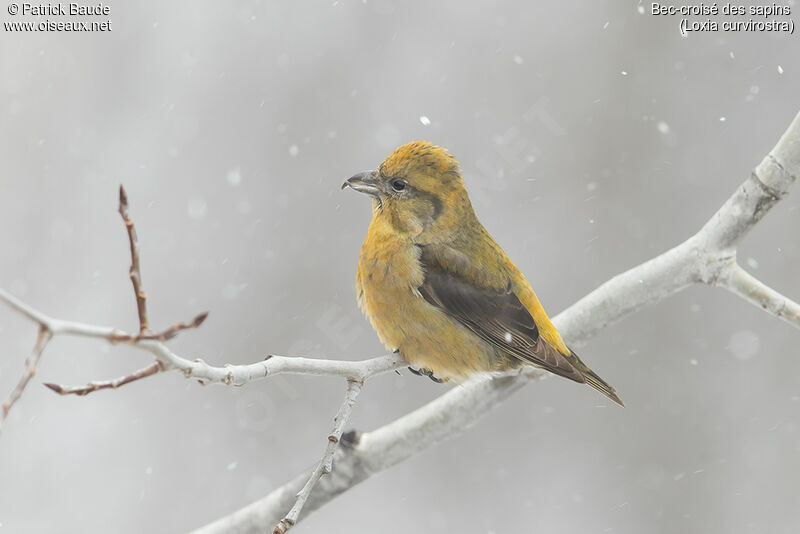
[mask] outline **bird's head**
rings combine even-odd
[[[384,161],[377,170],[358,173],[343,183],[342,189],[348,187],[372,197],[375,216],[387,217],[396,231],[409,235],[419,241],[425,240],[433,235],[443,236],[454,230],[463,222],[465,217],[475,217],[460,172],[458,162],[447,150],[424,141],[416,141],[396,148]]]

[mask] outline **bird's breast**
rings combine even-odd
[[[371,322],[382,342],[393,351],[401,346],[403,337],[403,326],[411,320],[421,299],[417,288],[421,285],[424,275],[419,262],[419,250],[410,241],[379,231],[373,223],[362,247],[358,265],[357,284],[358,297],[360,306]]]
[[[389,350],[399,350],[411,365],[431,370],[438,378],[462,380],[474,373],[498,369],[494,350],[464,327],[457,324],[443,312],[430,304],[423,298],[418,289],[423,283],[425,274],[420,262],[420,249],[407,239],[383,232],[373,222],[362,249],[358,265],[357,288],[359,303],[382,342]]]

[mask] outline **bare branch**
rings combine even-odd
[[[199,328],[208,316],[208,312],[203,312],[195,317],[190,323],[177,323],[165,330],[161,332],[153,334],[141,333],[133,335],[120,333],[112,336],[111,341],[113,343],[127,342],[135,344],[142,340],[152,340],[164,342],[173,338],[180,332],[184,330]]]
[[[13,310],[42,326],[52,330],[51,325],[52,319],[18,299],[1,288],[0,289],[0,301],[4,302]]]
[[[295,374],[321,376],[335,376],[362,381],[377,375],[408,365],[402,357],[397,354],[391,354],[361,361],[345,361],[271,355],[261,362],[244,365],[227,365],[220,367],[211,366],[199,359],[190,361],[175,354],[162,344],[141,343],[142,347],[154,353],[167,369],[178,369],[188,378],[196,378],[206,383],[214,383],[239,386],[280,374]]]
[[[129,215],[129,205],[124,187],[120,186],[119,195],[119,212],[127,229],[131,255],[131,265],[129,272],[135,295],[139,320],[139,333],[131,334],[113,329],[54,319],[45,315],[0,289],[0,300],[5,302],[13,309],[40,325],[40,334],[33,365],[27,365],[28,371],[12,394],[10,400],[3,404],[3,411],[0,422],[5,418],[11,406],[19,397],[35,371],[35,365],[47,341],[54,335],[62,334],[105,339],[112,343],[127,343],[138,347],[140,342],[158,342],[151,347],[141,347],[157,356],[156,362],[131,374],[112,380],[91,382],[85,386],[68,387],[52,384],[44,384],[59,394],[74,394],[82,396],[97,390],[113,388],[150,376],[164,369],[165,365],[158,358],[159,354],[172,354],[162,343],[173,338],[181,331],[199,327],[207,317],[207,312],[197,315],[190,323],[177,323],[160,333],[151,333],[148,326],[146,302],[146,294],[142,287],[140,261],[140,246],[134,224]],[[189,371],[193,370],[191,364],[176,366]],[[48,337],[40,347],[45,332]],[[181,364],[177,355],[173,360]]]
[[[275,526],[273,534],[284,534],[295,525],[304,506],[314,488],[322,477],[331,473],[334,454],[341,439],[344,427],[349,419],[354,404],[358,395],[363,387],[363,382],[350,379],[348,384],[343,402],[334,420],[334,426],[328,437],[328,441],[324,455],[309,477],[308,481],[297,494],[297,498],[293,506],[283,519]]]
[[[127,196],[124,188],[121,184],[119,191],[119,212],[127,229],[129,240],[132,263],[129,272],[129,276],[131,280],[136,299],[139,321],[139,333],[143,334],[149,331],[146,303],[146,294],[142,286],[140,263],[140,247],[133,221],[129,217]]]
[[[407,365],[401,355],[393,353],[365,360],[351,361],[269,355],[262,361],[250,364],[238,365],[212,366],[198,358],[193,360],[179,356],[157,338],[160,334],[141,336],[112,328],[52,318],[22,302],[0,287],[0,301],[6,302],[10,307],[48,329],[54,336],[63,335],[101,339],[111,343],[123,343],[137,349],[151,353],[165,370],[178,370],[188,378],[194,378],[206,383],[238,386],[277,375],[295,374],[319,376],[334,376],[362,381],[376,375],[392,371]],[[189,326],[201,323],[206,314],[201,314]]]
[[[799,113],[773,149],[697,234],[668,251],[611,279],[573,305],[579,312],[569,316],[566,328],[573,343],[586,339],[598,331],[640,309],[655,303],[696,283],[714,284],[736,255],[736,246],[778,200],[786,195],[800,173],[800,115]]]
[[[721,286],[780,319],[800,329],[800,304],[784,296],[771,288],[747,272],[737,263],[731,262],[717,281],[717,285]]]
[[[547,373],[527,367],[523,375],[498,377],[490,380],[476,381],[454,388],[431,402],[374,431],[361,434],[351,447],[339,449],[335,459],[335,469],[330,476],[322,479],[304,507],[304,516],[322,506],[338,495],[373,475],[425,450],[435,444],[458,435],[471,427],[475,422],[533,379],[544,377]],[[192,534],[229,534],[262,533],[267,526],[279,521],[295,501],[296,496],[313,472],[308,472],[299,475],[259,500],[196,530]]]
[[[11,408],[21,396],[31,378],[35,375],[40,358],[46,346],[52,337],[52,333],[43,325],[40,325],[39,332],[36,343],[30,355],[26,358],[25,365],[25,372],[7,401],[3,402],[0,412],[0,428],[2,427],[2,423],[6,418]]]
[[[124,385],[146,377],[154,375],[160,371],[160,366],[157,361],[130,374],[110,380],[100,381],[94,381],[82,386],[67,386],[51,383],[43,383],[46,387],[61,395],[66,395],[73,394],[79,396],[84,396],[96,391],[103,389],[116,389]]]

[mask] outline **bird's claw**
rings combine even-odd
[[[409,366],[409,371],[418,376],[426,376],[436,383],[443,383],[446,381],[434,376],[433,371],[426,368],[416,369]]]

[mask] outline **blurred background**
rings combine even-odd
[[[256,362],[268,353],[361,359],[385,352],[355,303],[355,264],[371,214],[367,198],[338,188],[345,177],[376,166],[396,145],[423,138],[446,147],[459,159],[478,216],[530,280],[552,316],[609,278],[687,238],[706,221],[772,147],[800,107],[800,42],[786,33],[678,33],[679,17],[652,17],[649,4],[632,1],[562,2],[392,2],[385,0],[198,2],[112,2],[108,18],[10,17],[4,3],[1,20],[112,20],[111,33],[0,33],[0,285],[49,315],[135,330],[136,309],[127,275],[130,258],[124,228],[117,213],[117,187],[125,184],[143,248],[142,269],[154,329],[210,311],[206,324],[170,343],[180,354],[218,364]],[[361,484],[306,519],[296,533],[501,533],[524,532],[792,533],[800,531],[800,332],[718,288],[695,287],[608,328],[578,350],[585,361],[617,388],[629,407],[620,410],[591,389],[553,378],[526,388],[463,434]],[[44,353],[38,373],[5,424],[0,441],[0,532],[184,532],[248,504],[317,462],[344,390],[340,379],[280,376],[241,388],[203,387],[173,372],[84,398],[55,396],[41,382],[76,384],[123,375],[150,362],[147,354],[86,340],[57,338]],[[800,299],[800,191],[793,191],[744,241],[739,254],[746,269],[789,296]],[[369,381],[349,426],[374,430],[451,388],[402,372]],[[0,305],[0,398],[12,391],[36,337],[36,327]]]

